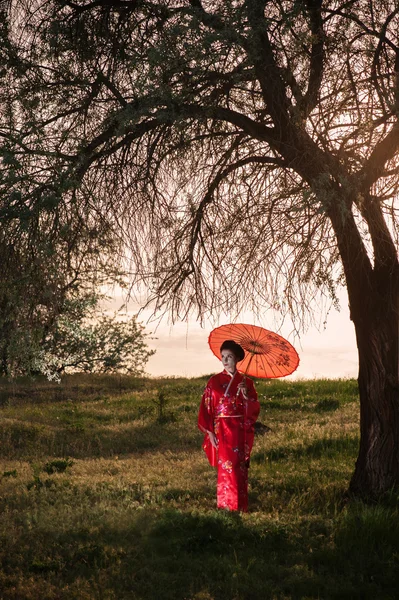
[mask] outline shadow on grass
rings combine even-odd
[[[362,599],[395,598],[397,579],[397,555],[399,548],[399,525],[391,521],[392,515],[388,512],[376,520],[375,515],[362,511],[342,517],[335,531],[332,524],[319,519],[305,520],[295,525],[263,519],[258,523],[244,519],[239,514],[226,512],[188,513],[177,510],[143,510],[124,514],[117,526],[105,521],[93,529],[81,527],[73,531],[20,531],[18,539],[6,540],[0,552],[3,560],[3,599],[16,598],[23,600],[32,595],[11,595],[22,588],[17,578],[26,577],[31,589],[52,590],[53,597],[66,599],[77,598],[85,589],[85,598],[110,598],[144,600],[262,600],[284,598]]]
[[[266,398],[275,399],[280,399],[299,398],[304,401],[316,401],[321,397],[338,397],[343,401],[354,401],[358,399],[358,385],[356,379],[324,379],[297,381],[291,382],[277,379],[268,381],[260,380],[256,382],[258,393]]]
[[[260,398],[261,404],[266,411],[271,410],[275,410],[285,412],[299,412],[312,413],[315,411],[320,413],[333,412],[340,408],[341,402],[337,399],[329,397],[322,398],[315,401],[315,399],[304,400],[296,396],[294,401],[292,398],[273,399],[269,399],[266,395],[262,398]]]
[[[57,403],[69,400],[79,401],[86,400],[94,401],[101,400],[108,394],[114,395],[129,392],[142,391],[148,388],[154,387],[154,380],[148,378],[118,375],[91,375],[78,374],[65,376],[61,383],[50,382],[43,376],[32,378],[17,378],[13,380],[0,379],[0,406],[6,406],[9,402],[16,403],[21,406],[25,404],[33,404],[37,405]]]
[[[72,401],[78,404],[85,401],[95,402],[102,401],[108,396],[114,397],[120,395],[137,392],[144,392],[151,393],[157,391],[160,387],[166,393],[172,393],[177,397],[186,397],[194,395],[200,398],[207,380],[201,377],[189,379],[185,378],[164,378],[160,379],[147,377],[140,377],[118,374],[73,374],[63,376],[61,383],[51,382],[41,375],[34,378],[18,378],[14,380],[0,379],[0,407],[6,406],[10,403],[16,403],[20,406],[28,404],[42,405]]]
[[[306,458],[333,458],[343,454],[347,456],[356,456],[358,451],[359,441],[358,436],[342,436],[338,437],[326,437],[315,440],[306,445],[304,444],[295,448],[287,445],[260,451],[253,454],[250,461],[255,464],[261,464],[265,462],[273,462]]]
[[[138,423],[133,421],[122,426],[109,427],[98,425],[87,426],[83,423],[77,422],[71,425],[55,425],[50,428],[44,425],[28,423],[21,421],[7,421],[2,423],[0,427],[0,458],[16,460],[30,460],[50,456],[78,458],[108,458],[136,453],[154,452],[166,450],[176,453],[193,449],[198,450],[201,445],[202,435],[194,427],[188,434],[175,419],[166,419],[164,423],[154,419],[145,423]]]

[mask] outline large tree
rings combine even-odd
[[[9,7],[10,23],[5,54],[8,71],[1,132],[8,159],[3,167],[5,214],[12,217],[22,209],[55,214],[68,200],[87,207],[91,219],[112,217],[129,245],[133,281],[144,283],[159,310],[168,308],[176,319],[196,310],[201,315],[244,308],[287,310],[300,325],[304,314],[315,306],[317,289],[334,300],[336,285],[345,282],[359,350],[360,450],[350,488],[357,494],[376,496],[399,484],[399,403],[398,344],[399,282],[398,243],[399,129],[399,11],[396,0],[234,0],[20,0]],[[9,174],[9,163],[23,161],[23,169]]]

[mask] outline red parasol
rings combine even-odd
[[[297,369],[299,362],[299,357],[293,346],[281,336],[258,326],[245,324],[229,324],[218,327],[211,332],[208,339],[209,346],[216,357],[221,358],[220,347],[225,340],[233,340],[242,346],[245,351],[245,357],[239,364],[239,369],[247,375],[259,378],[275,378],[287,376]]]

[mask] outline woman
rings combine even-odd
[[[237,371],[236,364],[244,359],[245,353],[242,347],[232,340],[225,340],[220,349],[224,371],[210,378],[208,382],[201,401],[198,420],[198,426],[205,434],[203,446],[211,465],[217,467],[217,507],[225,509],[246,512],[248,507],[248,472],[250,455],[254,438],[254,424],[258,416],[260,407],[252,381]]]

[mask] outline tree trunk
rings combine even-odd
[[[355,469],[350,485],[350,492],[365,498],[376,498],[393,487],[399,486],[399,362],[398,307],[397,286],[387,284],[383,294],[381,289],[376,289],[376,282],[369,289],[370,296],[364,300],[364,310],[351,308],[351,317],[355,325],[359,357],[359,375],[358,379],[360,399],[360,447]]]
[[[381,209],[376,207],[372,216],[368,215],[369,229],[373,243],[374,265],[369,257],[351,210],[344,210],[350,203],[343,198],[340,202],[332,203],[329,215],[336,235],[345,274],[352,322],[355,326],[359,359],[360,431],[360,447],[355,469],[350,485],[350,492],[364,498],[377,498],[393,487],[399,487],[399,265],[397,251],[386,227],[381,221]]]

